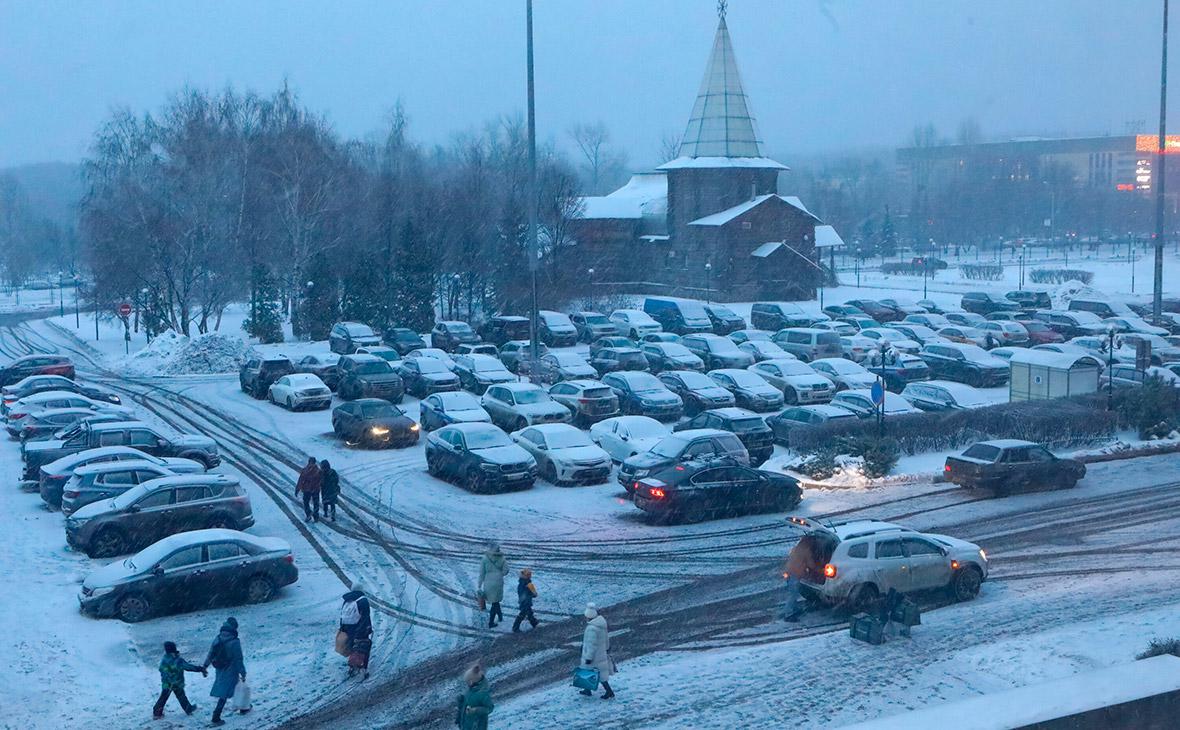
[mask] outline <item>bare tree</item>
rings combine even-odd
[[[588,193],[592,195],[602,195],[608,186],[617,182],[625,170],[626,158],[622,151],[611,146],[609,130],[602,121],[588,124],[579,123],[570,128],[569,135],[574,142],[583,160],[582,168],[584,171]]]

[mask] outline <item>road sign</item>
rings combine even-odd
[[[119,316],[125,318],[129,316],[132,311],[132,306],[128,303],[124,302],[119,304],[117,308],[117,312]]]
[[[877,406],[881,406],[885,399],[885,390],[880,381],[878,381],[873,383],[871,390],[871,396],[872,400]]]

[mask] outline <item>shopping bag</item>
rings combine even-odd
[[[346,657],[349,655],[349,638],[347,633],[343,630],[338,630],[338,631],[335,637],[335,652],[341,656]]]
[[[251,688],[245,681],[241,681],[235,689],[233,697],[234,701],[234,709],[243,713],[250,711],[252,709]]]
[[[854,639],[874,645],[881,645],[884,641],[883,623],[875,616],[862,613],[852,617],[850,624],[850,636]]]
[[[485,595],[483,591],[479,591],[477,595],[479,609],[481,612],[486,610],[486,599]]]
[[[581,666],[575,669],[573,673],[572,685],[578,688],[593,691],[597,690],[599,683],[599,670],[593,667]]]

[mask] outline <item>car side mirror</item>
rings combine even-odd
[[[126,512],[131,513],[137,513],[141,511],[141,508],[137,505],[131,505],[126,508]]]
[[[161,438],[157,440],[157,445],[160,447],[167,447],[169,442],[165,439]]]
[[[944,547],[939,547],[941,554],[945,557],[949,555],[949,551],[948,549]]]
[[[157,564],[151,570],[151,574],[154,576],[159,576],[163,575],[164,571],[161,565]]]

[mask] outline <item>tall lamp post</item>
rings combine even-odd
[[[596,293],[594,277],[595,275],[595,269],[591,267],[587,269],[588,279],[590,286],[590,291],[589,304],[591,309],[596,309]]]
[[[75,274],[73,280],[75,295],[75,307],[76,329],[80,329],[80,314],[79,301],[80,277]]]
[[[59,304],[59,317],[64,318],[64,273],[60,271],[58,272]]]
[[[538,383],[538,372],[537,361],[539,357],[538,342],[538,278],[539,258],[536,153],[536,136],[534,90],[533,11],[533,0],[526,0],[526,32],[527,104],[528,166],[528,241],[529,267],[531,283],[530,330],[530,382]]]
[[[1166,133],[1166,102],[1167,58],[1168,0],[1164,0],[1163,7],[1161,75],[1160,90],[1160,116],[1156,159],[1152,177],[1156,195],[1152,314],[1154,323],[1158,324],[1162,314],[1163,263],[1165,199]]]
[[[1106,373],[1108,381],[1107,390],[1107,412],[1113,411],[1113,384],[1112,369],[1114,362],[1114,355],[1116,328],[1112,325],[1107,328],[1107,335],[1108,339],[1107,346],[1107,350],[1108,360]]]
[[[1019,289],[1023,290],[1025,278],[1024,272],[1025,260],[1025,244],[1023,240],[1019,244]]]
[[[706,262],[704,267],[705,269],[707,282],[706,293],[706,299],[707,303],[711,303],[711,271],[712,267],[711,262]]]

